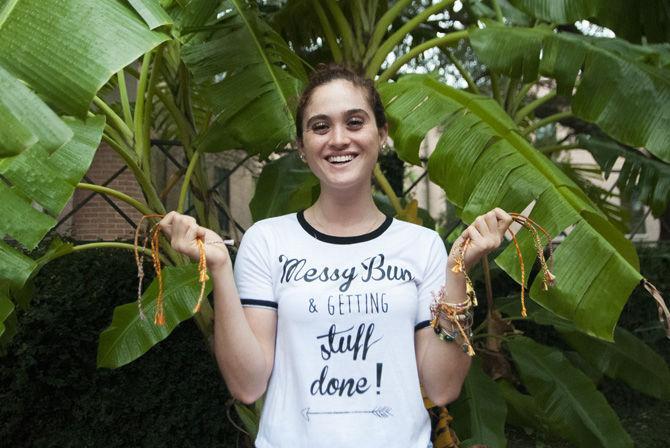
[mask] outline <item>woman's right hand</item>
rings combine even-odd
[[[211,270],[222,267],[230,263],[230,255],[221,237],[216,233],[209,229],[199,226],[194,218],[190,216],[171,211],[159,222],[159,226],[164,235],[169,239],[172,246],[176,251],[189,257],[194,260],[198,260],[200,256],[198,245],[196,240],[201,239],[205,242],[205,246],[207,266]]]

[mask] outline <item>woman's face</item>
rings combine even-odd
[[[387,138],[387,126],[381,129],[377,128],[373,111],[366,98],[365,91],[346,80],[335,80],[315,88],[305,109],[303,125],[303,140],[300,149],[312,171],[320,179],[322,187],[341,189],[369,185],[372,171],[377,160],[379,149]]]

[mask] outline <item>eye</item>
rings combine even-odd
[[[356,129],[362,127],[364,124],[364,120],[360,118],[356,117],[353,117],[349,119],[347,123],[349,127],[356,128]]]
[[[319,133],[323,133],[327,131],[328,129],[328,124],[325,122],[314,122],[316,123],[312,124],[311,129],[314,132]]]

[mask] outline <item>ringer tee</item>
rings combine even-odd
[[[274,364],[267,390],[256,443],[256,448],[348,448],[358,446],[369,448],[430,448],[430,421],[421,396],[414,344],[415,331],[429,325],[431,299],[445,282],[447,255],[443,242],[435,231],[390,217],[373,232],[353,237],[338,237],[320,233],[306,221],[302,212],[257,221],[244,235],[235,262],[235,280],[243,306],[266,308],[278,312]]]

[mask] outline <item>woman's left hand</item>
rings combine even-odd
[[[448,259],[448,269],[450,270],[455,264],[460,252],[461,247],[466,238],[470,239],[464,258],[465,269],[468,270],[478,262],[482,257],[498,248],[502,242],[505,233],[513,221],[513,218],[506,212],[500,208],[495,208],[485,214],[478,216],[471,225],[466,228],[456,241],[455,241]]]

